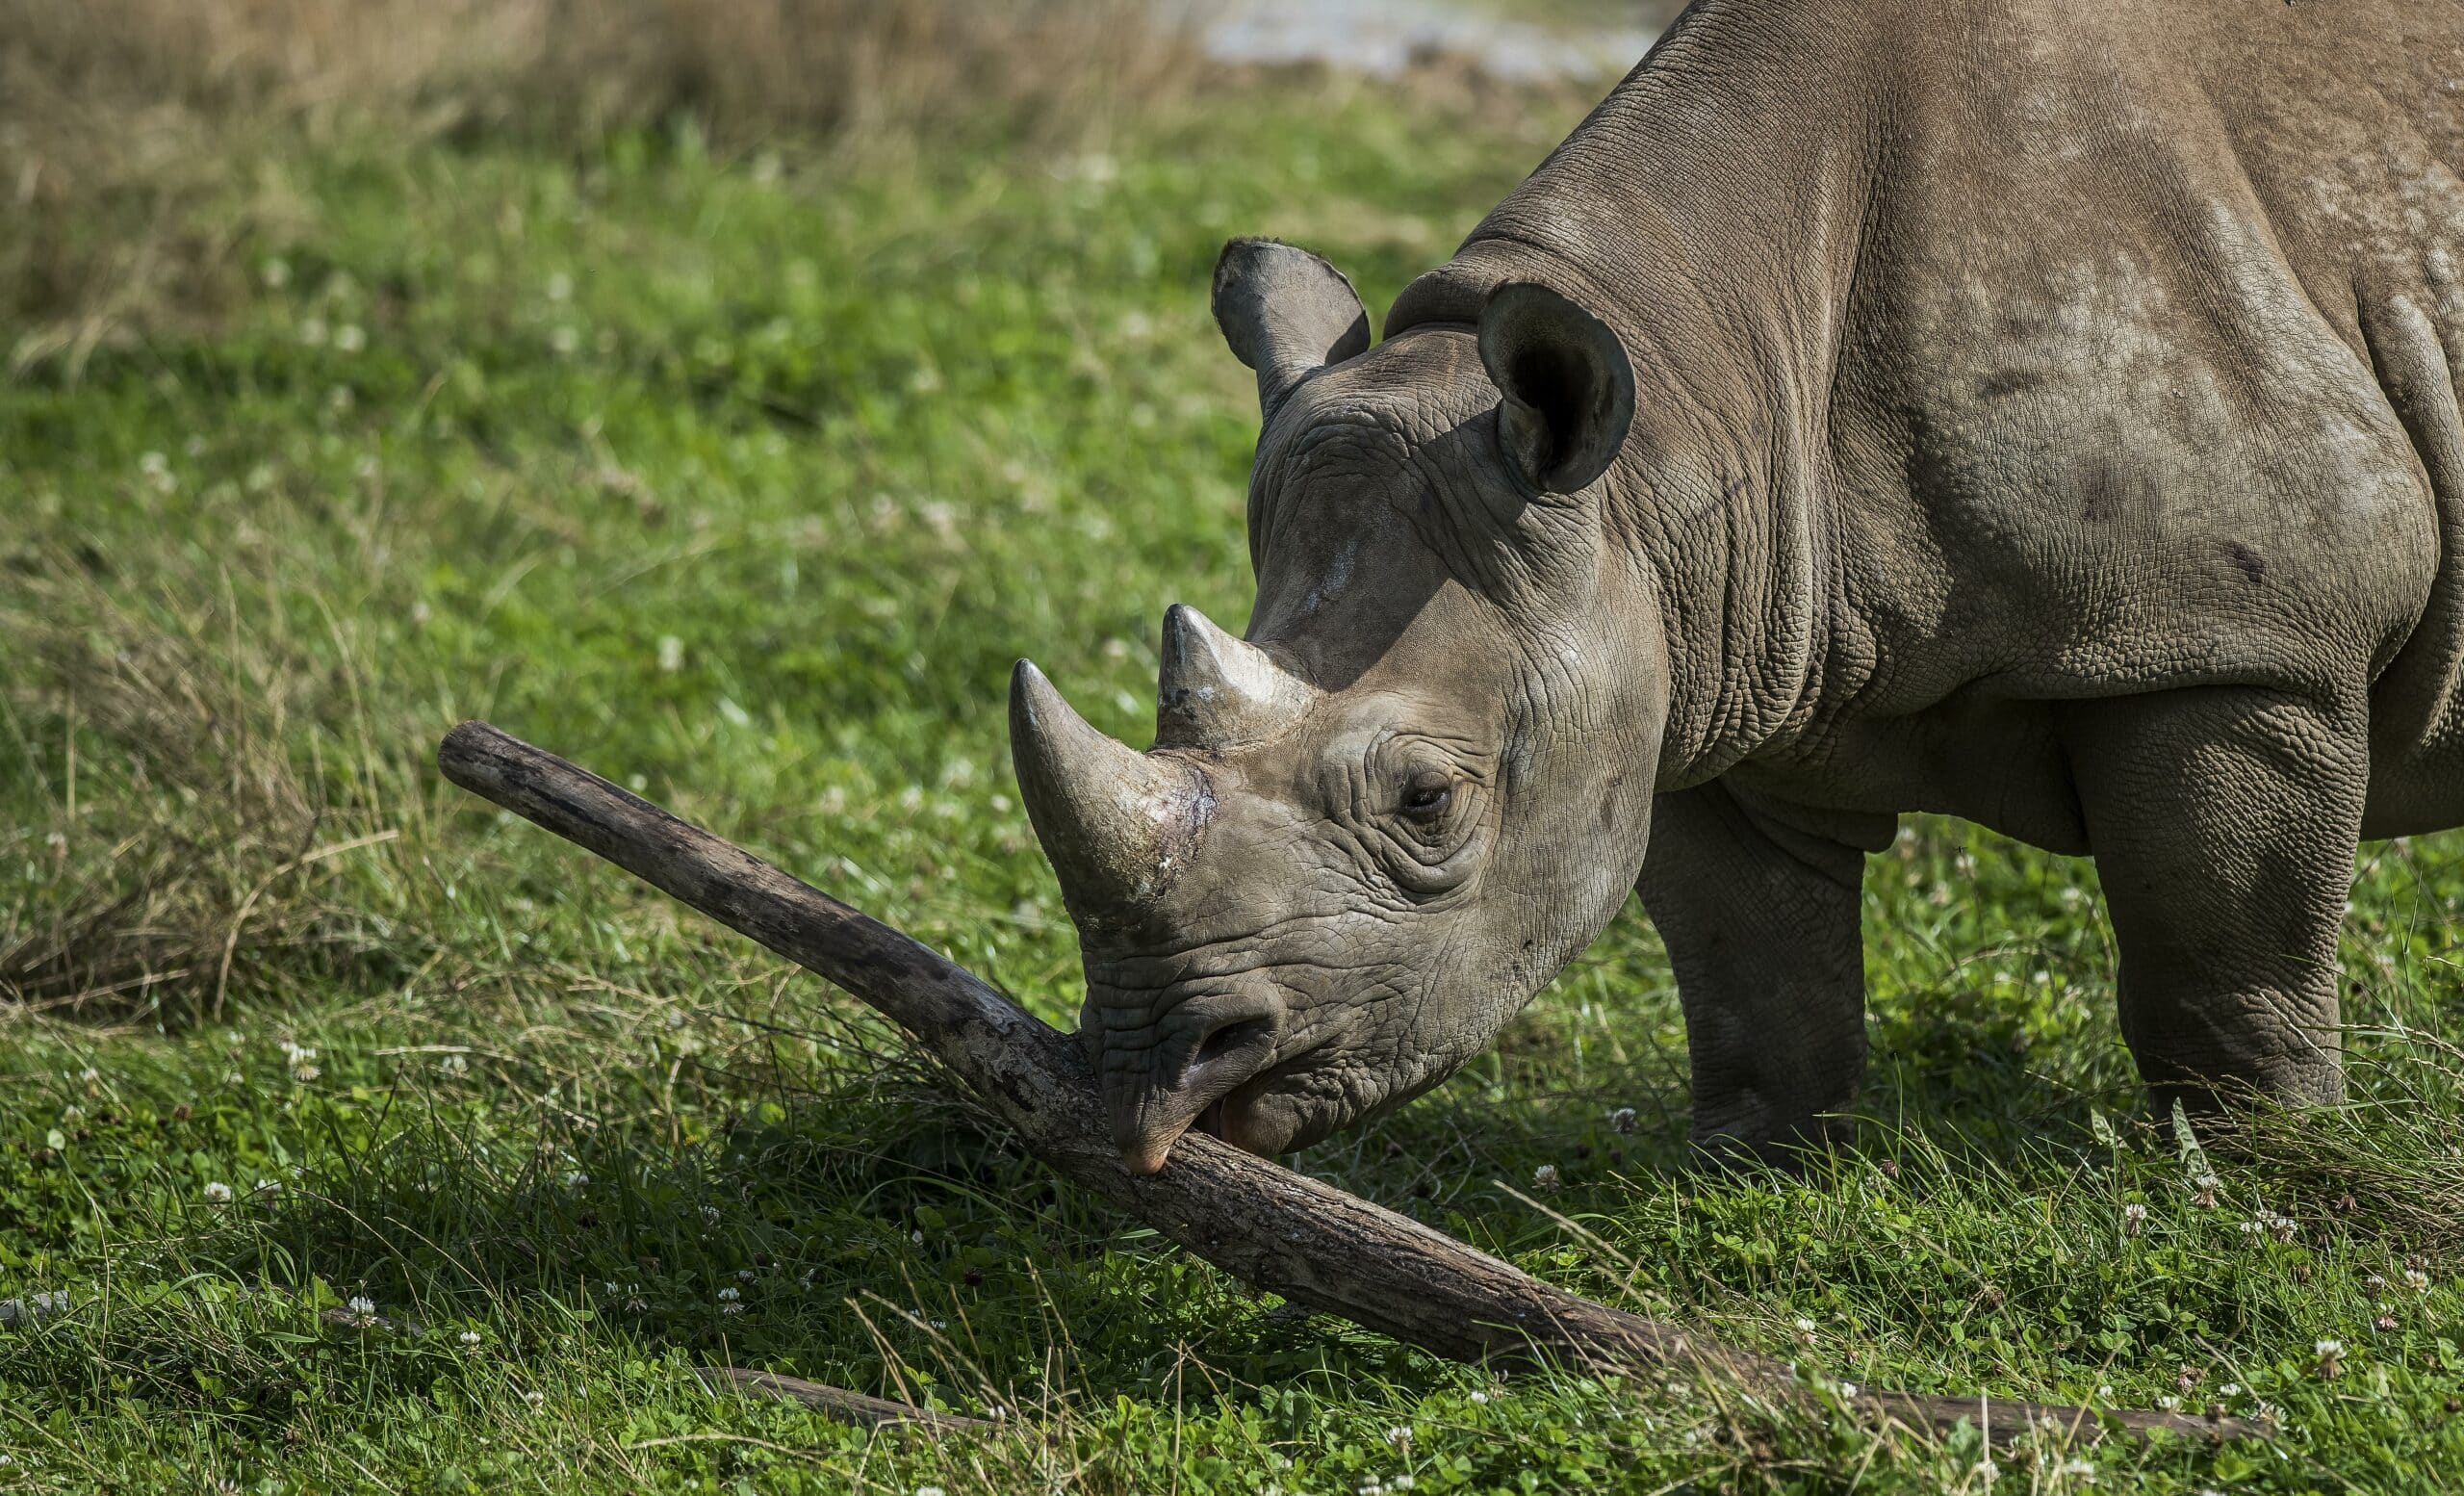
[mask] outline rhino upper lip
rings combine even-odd
[[[1276,1062],[1205,1107],[1191,1123],[1191,1128],[1227,1142],[1225,1124],[1227,1116],[1236,1109],[1245,1109],[1278,1081],[1303,1069],[1312,1051],[1278,1058]]]

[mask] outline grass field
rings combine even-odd
[[[1204,312],[1205,274],[1227,235],[1270,232],[1331,253],[1380,308],[1578,118],[1582,101],[1288,88],[1197,99],[1053,142],[943,152],[718,148],[691,130],[620,131],[585,144],[475,134],[424,144],[346,128],[275,136],[181,213],[212,297],[119,334],[33,340],[0,403],[0,1298],[68,1306],[0,1330],[0,1490],[1141,1492],[2464,1489],[2464,1014],[2456,967],[2464,845],[2447,837],[2368,849],[2345,947],[2355,1105],[2187,1160],[2146,1127],[2112,1014],[2113,955],[2090,871],[1944,822],[1915,822],[1866,882],[1875,1070],[1860,1139],[1800,1178],[1686,1173],[1683,1038],[1664,960],[1634,912],[1463,1075],[1395,1118],[1297,1162],[1566,1284],[1870,1385],[2276,1414],[2272,1445],[2022,1450],[1989,1468],[1977,1438],[1880,1440],[1851,1422],[1759,1423],[1697,1388],[1458,1368],[1259,1297],[1055,1184],[844,997],[437,780],[428,756],[453,721],[484,715],[712,826],[992,977],[1057,1022],[1075,1008],[1076,948],[1006,766],[1004,674],[1031,652],[1102,728],[1145,741],[1161,608],[1185,599],[1237,629],[1248,597],[1241,511],[1254,396]],[[691,1369],[721,1361],[1006,1418],[990,1438],[863,1433],[793,1407],[706,1395]]]

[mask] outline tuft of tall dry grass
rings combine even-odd
[[[0,932],[0,1001],[21,1017],[174,1023],[215,1017],[234,998],[323,987],[353,972],[379,975],[420,959],[424,941],[386,885],[402,886],[401,869],[371,871],[420,820],[422,807],[408,783],[386,783],[377,761],[356,751],[349,723],[362,712],[348,684],[240,627],[227,601],[176,618],[135,606],[65,556],[20,557],[0,613],[11,655],[0,688],[0,772],[11,779],[9,825],[0,851],[16,868]]]
[[[1145,0],[0,0],[0,319],[28,326],[12,356],[17,368],[64,354],[74,369],[101,339],[150,321],[212,315],[234,292],[221,271],[246,214],[207,216],[199,205],[260,192],[266,151],[285,140],[356,132],[398,142],[507,134],[581,147],[612,131],[688,119],[719,142],[1041,136],[1073,130],[1152,101],[1190,75],[1185,39]]]

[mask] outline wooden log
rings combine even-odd
[[[1165,1169],[1148,1177],[1129,1174],[1111,1146],[1093,1076],[1079,1045],[951,961],[741,849],[567,761],[475,720],[453,728],[441,744],[438,762],[448,779],[587,849],[854,994],[900,1025],[1014,1129],[1027,1148],[1055,1171],[1242,1280],[1449,1358],[1469,1362],[1560,1361],[1593,1372],[1700,1376],[1771,1408],[1817,1408],[1820,1397],[1788,1365],[1560,1290],[1410,1219],[1195,1132],[1175,1143]],[[2105,1432],[2165,1432],[2204,1440],[2266,1433],[2248,1421],[2153,1410],[2104,1409],[1864,1389],[1849,1401],[1868,1416],[1936,1433],[1968,1421],[2000,1445],[2042,1425],[2092,1438]]]

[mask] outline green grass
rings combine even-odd
[[[1270,231],[1329,251],[1379,306],[1528,168],[1577,115],[1360,95],[1203,102],[1098,150],[899,160],[712,155],[687,134],[571,154],[481,142],[418,151],[350,135],[270,146],[200,220],[235,289],[213,320],[36,365],[0,389],[0,970],[24,995],[0,1007],[0,1298],[65,1292],[72,1310],[0,1338],[0,1491],[49,1489],[1311,1492],[1607,1489],[1985,1490],[1976,1439],[1878,1441],[1848,1420],[1759,1423],[1695,1388],[1462,1369],[1258,1297],[1056,1183],[846,999],[435,778],[428,754],[452,721],[478,714],[639,788],[948,951],[1059,1022],[1075,1007],[1076,949],[1008,776],[1001,700],[1009,661],[1031,652],[1103,728],[1143,741],[1161,608],[1186,599],[1237,627],[1248,593],[1240,504],[1253,426],[1251,385],[1208,325],[1203,282],[1223,237]],[[2464,846],[2446,837],[2371,850],[2347,944],[2355,1107],[2265,1128],[2200,1204],[2186,1162],[2145,1126],[2112,1016],[2112,953],[2089,869],[1929,821],[1873,863],[1866,890],[1876,1068],[1861,1139],[1798,1178],[1686,1173],[1683,1037],[1664,960],[1631,914],[1464,1075],[1389,1122],[1314,1149],[1299,1165],[1576,1287],[1873,1386],[2282,1411],[2277,1444],[2022,1451],[1994,1488],[2411,1492],[2462,1486],[2464,1019],[2454,968]],[[706,1395],[691,1368],[722,1360],[1010,1419],[987,1439],[865,1434],[793,1407]],[[320,1312],[364,1295],[384,1324],[338,1327]],[[2241,1227],[2271,1210],[2298,1223],[2290,1242]]]

